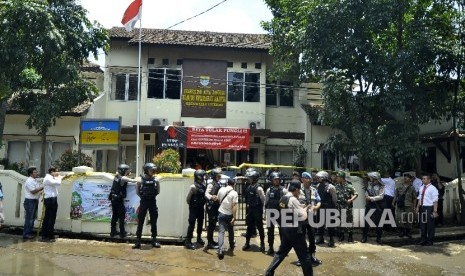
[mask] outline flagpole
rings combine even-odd
[[[142,18],[140,18],[139,23],[139,35],[138,56],[138,83],[137,104],[137,115],[136,136],[136,177],[139,176],[139,144],[140,136],[139,132],[140,122],[140,109],[141,81],[141,40]]]

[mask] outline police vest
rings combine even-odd
[[[121,183],[122,177],[118,175],[114,177],[113,183],[111,189],[109,198],[110,200],[119,199],[124,199],[126,196],[126,184],[122,186]]]
[[[281,197],[279,201],[279,210],[288,210],[290,211],[286,212],[286,218],[290,218],[284,222],[287,223],[289,225],[291,225],[294,221],[294,216],[296,215],[294,212],[293,208],[291,208],[289,207],[289,203],[291,196],[287,195],[285,195]],[[302,222],[300,220],[297,227],[301,229]],[[281,226],[281,227],[285,228],[289,228],[282,225]]]
[[[201,184],[195,183],[194,182],[195,188],[195,190],[192,196],[191,197],[189,204],[189,207],[204,207],[202,206],[206,203],[205,194],[206,190],[206,186]]]
[[[246,190],[246,203],[250,206],[248,207],[253,207],[262,206],[262,202],[259,196],[258,195],[257,190],[259,186],[260,185],[256,184],[254,185],[248,186],[248,188]]]
[[[320,196],[322,208],[333,208],[335,207],[333,202],[332,199],[331,195],[328,190],[327,192],[327,187],[325,183],[323,183],[323,182],[318,185],[318,193]]]
[[[215,181],[214,181],[210,184],[212,184],[212,189],[210,193],[210,195],[217,195],[219,190],[221,187],[219,183]],[[209,203],[211,205],[219,205],[219,201],[214,201],[210,200]]]
[[[154,177],[149,177],[151,178],[144,178],[142,179],[142,183],[140,188],[140,192],[141,198],[150,199],[155,199],[155,198],[157,195],[157,189],[159,184],[158,181],[156,181]]]
[[[279,186],[277,187],[270,187],[269,193],[269,197],[268,199],[266,208],[269,209],[279,209],[280,201],[281,197],[284,195],[283,191],[283,187]]]

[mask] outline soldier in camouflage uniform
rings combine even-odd
[[[396,207],[396,212],[397,220],[399,228],[399,237],[407,236],[408,238],[412,239],[411,233],[415,216],[415,207],[417,203],[417,200],[415,188],[413,186],[413,176],[406,174],[404,177],[404,184],[395,188],[394,200],[393,200]]]
[[[336,182],[337,180],[336,190],[338,201],[338,205],[341,216],[341,224],[342,222],[342,210],[346,210],[346,218],[345,223],[353,223],[353,202],[358,196],[358,194],[354,188],[351,182],[347,181],[345,178],[345,172],[339,171],[337,173]],[[345,237],[344,238],[344,233],[346,229],[348,236],[347,242],[353,242],[352,231],[352,227],[339,227],[338,230],[339,241],[343,241]]]

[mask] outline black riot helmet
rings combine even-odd
[[[117,169],[118,174],[122,175],[120,176],[125,176],[126,174],[130,169],[130,167],[126,164],[120,164]]]
[[[205,179],[206,172],[204,170],[200,169],[199,169],[194,172],[194,178],[195,182],[199,183],[203,183]]]
[[[276,172],[272,172],[270,175],[270,180],[277,179],[281,179],[280,173]]]
[[[143,170],[145,174],[147,174],[151,175],[155,174],[155,172],[157,168],[155,164],[151,163],[146,163],[145,165],[144,163]],[[150,172],[152,173],[149,173]]]
[[[258,172],[254,169],[247,169],[246,173],[246,177],[252,180],[253,183],[255,183],[259,180],[258,179],[260,176],[259,172]]]
[[[210,171],[210,176],[211,174],[212,179],[216,180],[217,176],[218,176],[222,174],[222,172],[221,168],[217,167],[218,168],[215,168]]]

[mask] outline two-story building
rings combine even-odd
[[[270,45],[266,35],[203,32],[153,29],[142,29],[141,44],[141,64],[139,164],[149,161],[164,147],[158,139],[165,126],[175,125],[185,131],[190,127],[238,128],[250,129],[250,148],[238,150],[180,147],[180,151],[183,163],[193,165],[198,162],[205,167],[214,164],[269,163],[293,165],[296,157],[296,148],[302,145],[308,148],[307,166],[322,167],[318,151],[319,145],[325,141],[325,137],[316,137],[319,141],[311,142],[310,123],[301,103],[307,100],[307,88],[302,88],[302,93],[290,82],[280,81],[271,83],[267,81],[267,73],[272,65],[272,60],[269,54]],[[121,116],[122,121],[121,152],[121,161],[134,166],[136,155],[136,143],[138,64],[138,30],[129,33],[123,28],[115,27],[110,30],[110,51],[106,58],[104,89],[106,102],[98,107],[101,118],[117,118]],[[102,169],[110,170],[116,166],[117,152],[104,150],[99,155],[103,163],[108,165]],[[318,154],[312,157],[312,149]]]

